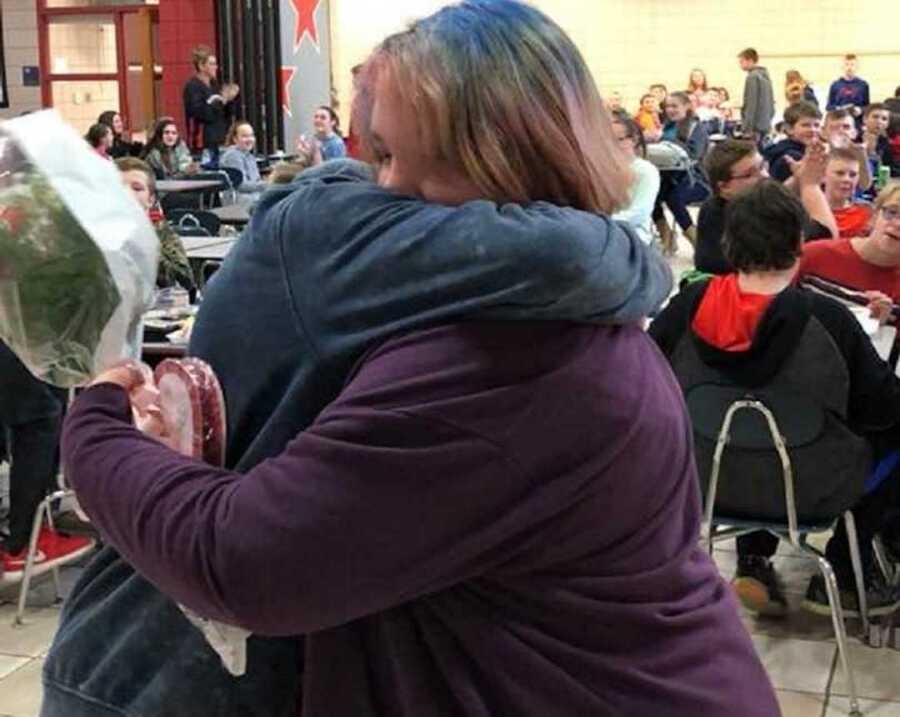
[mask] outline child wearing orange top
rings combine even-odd
[[[640,104],[640,108],[634,118],[636,122],[646,137],[656,139],[652,135],[657,135],[661,132],[662,126],[659,115],[659,107],[657,98],[652,94],[646,94],[641,97]]]

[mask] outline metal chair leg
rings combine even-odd
[[[845,523],[850,555],[856,586],[858,604],[862,628],[862,632],[865,642],[871,644],[872,637],[869,620],[866,593],[865,579],[863,571],[855,522],[852,512],[848,510],[844,513],[843,518]]]
[[[831,565],[824,557],[816,555],[816,558],[824,579],[831,610],[833,624],[842,668],[847,678],[850,704],[850,717],[862,717],[859,707],[855,679],[848,650],[848,644],[839,592],[835,575]]]
[[[51,497],[46,497],[39,505],[35,513],[26,559],[19,595],[17,609],[13,622],[13,626],[20,626],[24,624],[22,618],[33,572],[37,548],[37,544],[45,511],[49,510]]]
[[[872,546],[876,561],[887,583],[892,584],[895,577],[895,570],[887,556],[884,546],[879,536],[874,536]]]

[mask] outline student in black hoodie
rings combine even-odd
[[[730,203],[723,252],[737,272],[692,284],[675,297],[652,323],[649,332],[669,359],[685,394],[701,383],[717,383],[803,395],[825,408],[825,427],[814,460],[823,468],[794,466],[799,514],[814,501],[829,497],[836,514],[853,506],[864,569],[869,614],[887,614],[900,606],[897,590],[888,586],[874,563],[871,544],[873,536],[882,530],[887,506],[894,504],[897,480],[894,474],[879,482],[869,479],[872,462],[900,446],[900,380],[877,353],[855,317],[835,300],[794,286],[807,215],[801,204],[789,190],[769,179],[742,190]],[[779,541],[766,532],[738,537],[738,564],[733,586],[747,608],[766,614],[782,614],[786,606],[771,560]],[[825,552],[834,567],[846,615],[859,615],[846,532],[841,521]],[[831,614],[823,580],[818,574],[811,580],[803,607],[818,613]]]
[[[787,138],[771,146],[764,151],[763,155],[769,165],[770,176],[780,182],[786,182],[791,176],[790,163],[784,158],[789,157],[795,160],[801,159],[807,146],[819,140],[821,130],[822,114],[818,107],[810,102],[802,101],[789,106],[784,114],[784,121],[786,128]]]

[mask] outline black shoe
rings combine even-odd
[[[888,584],[877,570],[873,570],[866,579],[866,604],[869,617],[877,617],[890,614],[900,608],[900,592]],[[831,616],[831,609],[826,589],[824,577],[818,573],[811,578],[802,606],[808,611],[825,616]],[[839,591],[842,609],[845,617],[860,617],[856,587],[841,587],[839,582]]]
[[[95,527],[90,523],[82,520],[75,511],[65,511],[67,512],[57,513],[53,518],[53,525],[55,530],[60,533],[69,536],[85,537],[93,539],[99,539],[99,534]]]
[[[739,556],[737,569],[732,583],[732,587],[741,604],[747,609],[762,615],[773,616],[780,616],[785,614],[787,610],[787,603],[782,591],[779,580],[770,560],[761,556],[751,555],[749,556]]]

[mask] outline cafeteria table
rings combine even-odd
[[[223,224],[240,227],[246,225],[250,219],[250,215],[247,207],[240,204],[233,204],[208,210],[217,216]]]

